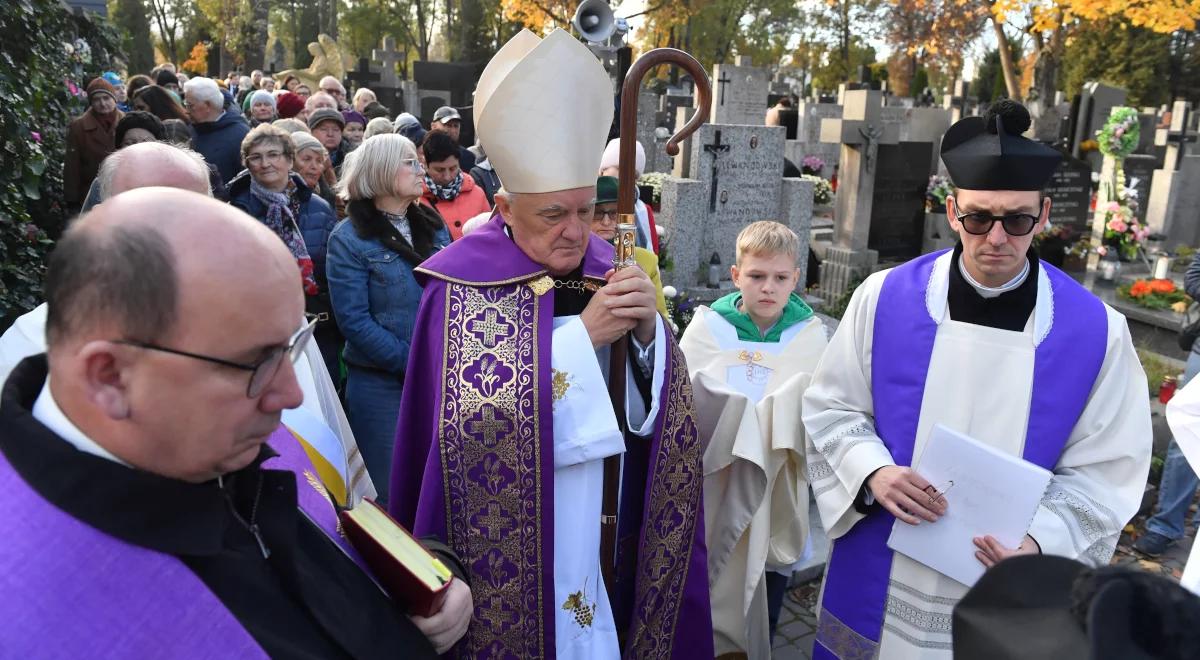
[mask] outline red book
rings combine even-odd
[[[427,550],[406,530],[374,502],[364,499],[354,509],[341,512],[341,517],[347,538],[363,558],[379,583],[396,602],[406,607],[409,613],[426,617],[440,611],[453,575],[443,563]]]

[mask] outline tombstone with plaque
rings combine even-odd
[[[670,236],[668,246],[674,268],[663,274],[663,282],[711,299],[729,290],[729,266],[735,262],[736,235],[747,225],[758,220],[775,220],[788,226],[801,237],[801,255],[806,255],[812,214],[813,184],[801,179],[785,179],[780,176],[785,133],[782,127],[705,124],[692,136],[689,178],[668,178],[663,185],[659,218]],[[721,285],[707,296],[703,291],[709,266],[715,253],[720,264]],[[802,283],[805,276],[806,259],[799,258]]]
[[[709,122],[717,124],[763,125],[767,109],[768,73],[766,69],[752,66],[748,57],[739,57],[737,65],[715,64],[713,70],[714,98]]]
[[[834,213],[835,228],[834,243],[826,251],[826,258],[821,267],[821,296],[827,299],[837,299],[856,281],[860,281],[872,272],[880,254],[869,247],[874,193],[877,180],[879,147],[899,144],[898,125],[884,123],[882,119],[883,93],[873,90],[847,90],[844,95],[843,116],[839,119],[823,119],[821,126],[821,141],[840,145],[839,168],[839,184]]]
[[[1081,148],[1083,141],[1095,140],[1095,135],[1103,126],[1114,107],[1124,105],[1127,94],[1126,90],[1097,82],[1089,82],[1084,84],[1079,98],[1079,102],[1071,121],[1070,131],[1072,136],[1071,152],[1074,157],[1088,160],[1096,171],[1101,167],[1101,155],[1096,151],[1084,152]]]
[[[1092,181],[1092,171],[1088,162],[1065,155],[1051,176],[1042,193],[1051,200],[1051,222],[1058,226],[1071,227],[1074,232],[1086,232],[1091,222],[1091,212],[1090,208]]]

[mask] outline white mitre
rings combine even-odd
[[[474,100],[474,121],[478,138],[506,191],[516,193],[541,193],[595,186],[613,115],[614,100],[611,80],[600,62],[589,49],[563,29],[557,29],[543,40],[525,29],[506,43],[487,65],[478,82]]]

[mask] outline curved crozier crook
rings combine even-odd
[[[693,134],[706,120],[710,113],[711,99],[711,81],[697,60],[686,52],[671,48],[659,48],[648,51],[632,64],[623,82],[620,119],[619,182],[618,214],[633,214],[635,177],[636,131],[638,101],[641,83],[650,70],[661,64],[676,64],[689,73],[695,82],[697,105],[693,115],[685,125],[668,140],[665,148],[668,155],[677,156],[680,150],[679,143]]]

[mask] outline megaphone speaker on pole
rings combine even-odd
[[[572,20],[572,24],[579,34],[587,41],[594,44],[606,42],[616,29],[616,23],[612,9],[605,0],[584,0],[579,6]]]

